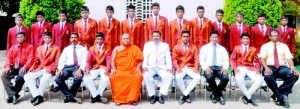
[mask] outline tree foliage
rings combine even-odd
[[[7,13],[7,17],[13,17],[11,16],[19,11],[19,4],[21,0],[0,0],[0,11]]]
[[[241,12],[244,14],[244,18],[243,21],[250,26],[253,26],[257,24],[257,16],[259,13],[263,13],[267,16],[266,23],[268,25],[273,26],[271,27],[276,27],[280,25],[279,22],[280,17],[281,17],[283,12],[282,8],[282,4],[280,0],[225,0],[224,11],[224,21],[230,24],[230,25],[234,23],[235,23],[235,15],[237,12]]]
[[[22,0],[20,3],[20,9],[19,11],[22,16],[23,14],[24,20],[24,25],[29,26],[31,26],[34,22],[38,21],[36,19],[36,15],[35,15],[37,11],[43,11],[45,14],[45,20],[52,23],[53,24],[58,22],[59,21],[58,16],[58,12],[63,9],[67,11],[68,17],[68,21],[72,23],[73,23],[78,19],[80,18],[80,8],[85,4],[84,0]]]

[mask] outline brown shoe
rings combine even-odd
[[[134,106],[136,106],[138,103],[136,101],[132,101],[131,105],[132,104]]]
[[[117,106],[120,106],[122,104],[118,102],[115,102],[116,107]]]

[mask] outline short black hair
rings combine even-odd
[[[204,10],[205,10],[204,7],[205,6],[198,6],[196,11],[201,10],[199,9]]]
[[[104,33],[100,32],[97,32],[96,35],[96,37],[100,37],[105,38],[105,37]]]
[[[258,14],[257,18],[262,17],[266,18],[265,14],[263,13],[259,13],[261,14]]]
[[[284,19],[288,20],[288,17],[284,16],[281,16],[280,20]]]
[[[182,5],[178,5],[176,8],[176,12],[179,10],[183,10],[183,13],[185,9],[184,8]]]
[[[243,32],[240,37],[242,40],[243,37],[247,37],[250,38],[250,36],[248,32]]]
[[[88,11],[89,13],[89,8],[86,6],[82,6],[80,10],[81,11]]]
[[[20,35],[26,36],[26,33],[23,31],[19,31],[18,33],[17,31],[17,36]]]
[[[243,16],[242,12],[238,12],[237,11],[236,16],[240,15]]]
[[[182,29],[181,36],[185,33],[188,33],[190,37],[190,31],[185,29],[183,31]]]
[[[45,15],[46,14],[42,11],[37,11],[36,14],[36,16],[40,15],[44,17]]]
[[[151,8],[156,7],[154,6],[160,7],[160,4],[156,2],[154,2],[153,4],[152,2]]]
[[[271,33],[275,32],[279,33],[277,34],[280,35],[279,31],[275,29],[274,30],[270,30],[269,32],[269,36],[271,36]]]
[[[161,32],[157,30],[153,30],[155,31],[152,31],[152,36],[154,33],[158,33],[161,37]]]
[[[66,10],[61,10],[60,9],[59,14],[63,14],[67,16],[67,14]]]
[[[15,19],[18,18],[24,19],[23,18],[21,14],[19,14],[15,17]]]
[[[114,12],[114,10],[113,6],[109,5],[106,7],[106,11],[110,10],[110,11]]]
[[[79,36],[77,32],[72,32],[70,36],[71,38],[71,35],[76,35],[78,38]]]
[[[52,37],[52,33],[49,31],[45,32],[44,31],[44,36],[48,36]]]
[[[135,10],[135,6],[131,4],[127,6],[127,10],[131,9]]]
[[[217,34],[219,37],[219,32],[217,30],[213,30],[210,32],[210,36],[212,36],[212,34]]]
[[[216,9],[216,14],[220,13],[221,14],[222,14],[223,16],[224,12],[222,9],[218,9],[217,11]]]

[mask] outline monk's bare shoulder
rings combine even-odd
[[[113,51],[114,52],[118,52],[124,49],[125,49],[125,47],[121,45],[120,46],[116,46]]]

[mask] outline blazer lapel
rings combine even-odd
[[[61,39],[63,37],[65,33],[68,28],[67,26],[67,22],[66,22],[63,29],[61,35]]]

